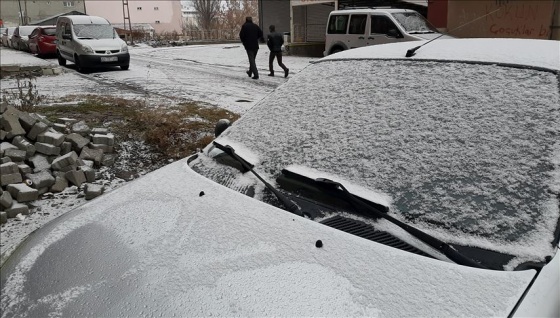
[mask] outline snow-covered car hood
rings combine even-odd
[[[120,50],[122,45],[124,41],[114,38],[116,39],[80,39],[80,42],[89,46],[95,51],[108,50]]]
[[[431,40],[439,37],[439,39],[453,39],[454,37],[447,35],[443,35],[440,33],[408,33],[413,36],[414,36],[427,40]]]
[[[414,316],[506,316],[510,313],[535,274],[534,270],[509,272],[475,269],[411,254],[345,233],[283,211],[219,185],[191,171],[184,159],[145,176],[82,206],[33,233],[1,268],[1,295],[2,317],[67,316],[92,316],[111,317],[134,316],[381,316],[393,317]],[[315,245],[319,239],[324,244],[320,249]]]

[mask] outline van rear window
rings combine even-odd
[[[348,23],[348,15],[331,15],[329,21],[327,33],[330,34],[346,34],[347,27]]]

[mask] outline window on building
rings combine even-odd
[[[159,7],[154,7],[154,10],[157,11],[159,10]]]
[[[142,10],[142,7],[137,7],[137,10],[140,11]]]
[[[63,6],[66,7],[73,7],[75,6],[74,1],[63,1]]]
[[[158,24],[161,22],[158,20],[156,20],[155,23]]]

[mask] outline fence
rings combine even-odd
[[[202,30],[188,29],[183,30],[185,38],[188,40],[239,40],[239,30],[224,30],[220,29],[208,30],[204,31]]]

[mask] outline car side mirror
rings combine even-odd
[[[216,123],[215,130],[215,137],[217,137],[230,126],[231,126],[231,122],[227,119],[221,119]]]
[[[64,34],[63,33],[62,38],[66,40],[71,40],[72,38],[72,36],[70,35]]]
[[[389,31],[388,29],[387,36],[395,38],[401,38],[402,36],[398,30],[394,29],[390,29]]]

